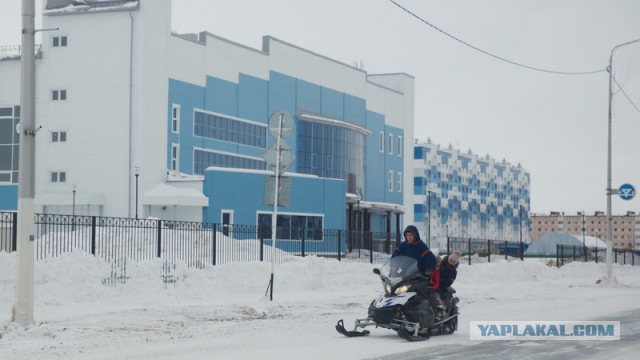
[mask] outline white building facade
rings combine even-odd
[[[445,247],[447,237],[459,237],[498,240],[530,242],[530,176],[521,165],[514,166],[504,161],[498,162],[488,156],[482,158],[469,152],[465,154],[451,147],[445,148],[427,141],[423,143],[416,142],[414,149],[414,222],[426,239],[430,239],[432,246]]]

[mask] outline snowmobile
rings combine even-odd
[[[458,318],[458,297],[453,296],[456,290],[448,287],[445,293],[441,295],[446,307],[444,316],[436,316],[429,300],[416,293],[411,291],[412,286],[427,281],[426,277],[418,270],[417,261],[413,258],[405,256],[398,256],[393,258],[379,269],[374,267],[373,272],[378,275],[382,281],[384,292],[371,302],[368,309],[368,318],[355,319],[355,326],[353,330],[345,329],[343,319],[339,320],[335,327],[338,332],[348,337],[366,336],[371,333],[367,330],[358,330],[371,326],[395,330],[400,337],[409,341],[419,341],[426,340],[433,335],[452,334],[457,330]]]

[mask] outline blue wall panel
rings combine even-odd
[[[267,123],[269,114],[268,111],[268,82],[264,80],[242,74],[239,75],[240,82],[238,86],[238,117],[263,123]]]
[[[344,99],[343,94],[327,88],[322,87],[321,90],[321,98],[320,111],[323,115],[339,119],[350,120],[344,117]]]
[[[16,186],[9,185],[7,186],[0,186],[0,210],[9,211],[16,211],[17,207],[18,187]]]
[[[205,105],[206,109],[212,111],[238,117],[238,111],[237,84],[236,84],[213,77],[207,76],[206,82],[205,99]]]

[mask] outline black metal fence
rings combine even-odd
[[[522,260],[524,257],[524,244],[518,241],[511,241],[471,238],[456,237],[447,237],[447,255],[456,250],[460,251],[462,255],[462,260],[465,260],[470,265],[475,262],[491,262],[492,260],[503,259],[508,260],[510,257]]]
[[[78,250],[98,256],[114,264],[125,264],[127,259],[135,261],[148,259],[161,258],[170,264],[180,260],[192,268],[236,262],[259,261],[281,261],[284,257],[312,255],[335,258],[341,261],[356,261],[379,263],[387,261],[400,238],[398,233],[355,232],[329,229],[277,229],[276,234],[288,234],[285,238],[277,239],[273,248],[270,229],[247,225],[225,225],[195,222],[66,215],[36,214],[34,218],[36,230],[35,251],[36,259],[45,259]],[[15,252],[17,241],[17,214],[13,212],[0,212],[0,251]]]
[[[597,263],[602,262],[606,262],[606,248],[598,247],[590,247],[566,245],[556,245],[556,260],[557,268],[567,263],[578,261],[579,262],[593,262]],[[640,251],[636,250],[622,249],[613,249],[612,256],[612,262],[617,264],[626,265],[640,265]]]

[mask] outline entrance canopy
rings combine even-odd
[[[144,193],[142,201],[142,205],[158,205],[163,206],[170,205],[183,206],[206,207],[209,203],[209,199],[199,190],[191,188],[182,188],[162,183],[152,189]]]

